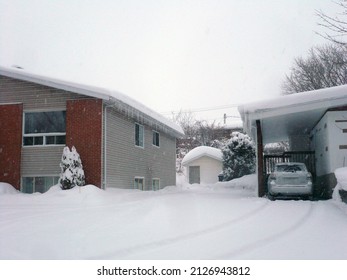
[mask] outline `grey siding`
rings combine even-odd
[[[24,112],[32,111],[51,110],[66,110],[66,101],[72,99],[91,98],[85,96],[53,88],[11,78],[0,76],[0,103],[22,103]],[[64,146],[47,146],[45,147],[22,147],[21,172],[21,176],[53,175],[58,176],[60,172],[59,164]]]
[[[52,147],[22,147],[21,173],[22,177],[31,176],[51,176],[53,175],[58,176],[60,173],[60,168],[59,166],[64,146],[56,146]]]
[[[134,176],[145,177],[146,190],[152,189],[152,178],[160,178],[160,188],[175,184],[175,143],[176,139],[165,134],[159,131],[160,135],[160,147],[152,146],[152,128],[148,126],[144,125],[145,131],[144,148],[135,146],[135,120],[127,118],[117,112],[112,108],[107,108],[106,119],[106,136],[105,141],[106,149],[107,187],[133,188],[134,184]]]
[[[66,100],[70,99],[91,98],[85,96],[49,87],[36,84],[7,77],[0,76],[0,103],[23,103],[23,111],[38,110],[61,110],[66,109]]]

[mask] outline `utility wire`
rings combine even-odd
[[[230,105],[225,105],[210,107],[199,108],[191,109],[187,109],[176,111],[165,112],[161,112],[162,115],[169,115],[178,113],[182,112],[183,113],[193,113],[202,112],[219,110],[223,109],[234,108],[239,106],[239,104],[228,104]]]

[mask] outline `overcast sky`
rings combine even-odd
[[[65,80],[114,89],[130,96],[159,112],[167,112],[185,110],[224,108],[218,111],[203,111],[198,118],[222,120],[223,113],[232,114],[232,110],[223,107],[280,95],[280,86],[295,57],[305,55],[311,46],[326,43],[316,32],[322,31],[317,24],[316,10],[322,10],[334,16],[340,9],[330,0],[79,0],[61,0],[57,1],[39,0],[0,0],[0,66],[20,65],[26,71]]]

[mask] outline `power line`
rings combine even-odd
[[[187,109],[176,111],[165,112],[161,112],[162,115],[169,115],[179,113],[194,113],[210,111],[214,111],[223,109],[234,108],[239,106],[239,104],[228,104],[230,105],[225,105],[210,107],[199,108],[191,109]]]

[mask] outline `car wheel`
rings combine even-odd
[[[269,200],[274,201],[275,199],[276,198],[272,195],[268,193],[267,196]]]

